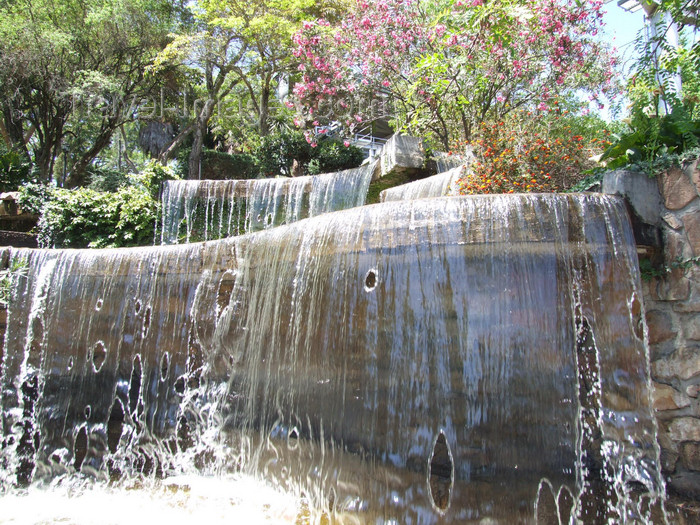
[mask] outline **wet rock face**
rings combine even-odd
[[[656,177],[660,196],[659,223],[664,243],[660,264],[670,270],[644,283],[644,293],[655,394],[655,411],[660,430],[659,441],[662,449],[663,467],[668,480],[669,492],[681,497],[681,506],[695,505],[700,499],[700,493],[697,489],[700,471],[697,453],[700,443],[700,341],[700,265],[696,262],[700,252],[700,163],[696,160],[679,167],[673,167]],[[642,202],[654,189],[644,187],[635,193],[634,183],[644,180],[644,174],[631,175],[621,186],[632,188],[630,201],[635,209],[635,202]]]

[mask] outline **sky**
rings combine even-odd
[[[604,17],[605,29],[603,37],[606,41],[610,42],[617,48],[620,55],[623,66],[626,71],[629,68],[634,57],[634,42],[639,32],[644,26],[644,11],[640,10],[634,13],[629,13],[617,5],[617,1],[613,0],[603,7],[607,11]]]

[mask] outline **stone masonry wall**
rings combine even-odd
[[[659,442],[662,453],[662,467],[669,495],[675,501],[680,501],[680,508],[697,508],[700,501],[700,265],[692,259],[700,256],[700,166],[696,160],[679,168],[671,168],[657,178],[660,200],[659,219],[657,225],[660,229],[663,241],[663,266],[671,270],[644,282],[644,290],[654,393],[653,403],[659,427]]]

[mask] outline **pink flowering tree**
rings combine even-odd
[[[602,24],[602,0],[503,0],[499,1],[467,0],[356,0],[352,10],[340,23],[333,25],[322,19],[308,21],[294,37],[301,79],[294,87],[294,104],[298,111],[297,124],[301,126],[339,121],[350,133],[376,118],[390,116],[397,129],[416,134],[428,135],[447,149],[453,140],[469,140],[480,122],[501,120],[510,112],[521,109],[547,113],[552,102],[566,94],[588,92],[592,100],[612,87],[613,72],[611,54],[595,37]]]

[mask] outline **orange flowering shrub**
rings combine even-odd
[[[591,157],[600,152],[609,144],[606,140],[596,137],[587,138],[573,132],[570,125],[536,131],[530,126],[516,125],[502,121],[492,124],[482,124],[475,139],[468,143],[455,144],[458,149],[465,145],[471,145],[477,159],[458,182],[460,194],[539,192],[553,192],[565,190],[584,178],[583,171],[596,166]],[[528,114],[533,120],[538,117]]]

